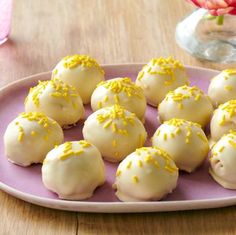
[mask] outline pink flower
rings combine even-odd
[[[221,15],[228,14],[236,15],[236,0],[190,0],[188,1],[192,2],[198,7],[207,9],[211,15],[217,16]]]

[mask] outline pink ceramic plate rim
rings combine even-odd
[[[86,212],[92,212],[115,213],[145,212],[168,211],[185,210],[196,209],[213,208],[233,205],[236,204],[236,197],[228,197],[217,199],[183,200],[185,201],[168,201],[146,202],[93,202],[75,201],[71,201],[55,200],[32,195],[15,189],[1,182],[0,183],[0,189],[6,192],[15,197],[34,204],[51,208],[64,210]],[[51,71],[33,75],[19,80],[9,84],[6,86],[0,89],[1,96],[9,89],[26,84],[36,78],[45,76],[50,74]],[[106,73],[109,74],[109,71],[115,70],[125,70],[129,69],[130,72],[136,72],[145,64],[138,63],[133,64],[125,64],[107,65],[103,65],[104,68],[106,68]],[[216,70],[202,68],[189,66],[185,66],[188,70],[193,72],[199,70],[216,74],[219,72]]]

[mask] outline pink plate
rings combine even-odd
[[[105,212],[109,213],[120,212],[141,212],[170,211],[221,207],[236,204],[236,191],[224,189],[214,182],[208,173],[208,161],[193,174],[180,173],[179,181],[176,190],[162,201],[148,202],[131,202],[127,203],[121,202],[117,199],[111,186],[114,180],[117,164],[114,164],[106,162],[106,183],[101,187],[97,189],[93,197],[88,200],[82,201],[68,201],[58,199],[57,195],[47,190],[43,185],[41,179],[41,165],[36,165],[26,168],[21,167],[8,162],[4,153],[3,140],[0,144],[0,189],[20,199],[39,205],[52,208],[74,211],[93,212]],[[0,90],[0,138],[3,139],[3,135],[7,125],[10,121],[16,117],[18,113],[24,111],[24,100],[30,87],[35,85],[38,80],[43,80],[50,79],[50,72],[46,72],[29,77],[16,82]],[[135,79],[139,70],[143,64],[126,64],[124,65],[109,65],[103,66],[106,73],[106,79],[117,77],[128,76]],[[210,79],[219,72],[217,71],[191,67],[186,67],[191,80],[191,85],[197,85],[206,92]],[[146,128],[150,138],[158,127],[157,112],[155,108],[149,106],[146,112]],[[81,129],[84,123],[80,122],[77,127],[65,131],[65,140],[77,140],[82,139]],[[88,105],[85,110],[87,116],[92,112]]]

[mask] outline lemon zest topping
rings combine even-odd
[[[29,94],[28,95],[25,100],[25,104],[28,102],[29,98],[30,97],[31,97],[33,102],[36,107],[39,107],[40,105],[40,98],[43,93],[47,88],[48,87],[52,87],[53,91],[50,94],[51,97],[63,99],[68,102],[71,102],[71,97],[78,97],[79,95],[77,91],[76,92],[76,88],[65,83],[57,78],[54,78],[54,79],[47,81],[40,81],[37,83],[39,84],[34,87],[30,88]]]
[[[97,87],[102,86],[106,88],[107,90],[111,91],[115,94],[114,97],[116,104],[119,104],[120,100],[118,94],[122,93],[122,92],[126,94],[126,96],[130,97],[135,96],[139,98],[142,98],[143,96],[143,89],[133,83],[131,79],[132,78],[127,77],[123,77],[125,78],[106,80],[108,81],[103,81],[98,84]]]
[[[160,164],[157,159],[152,156],[156,155],[164,160],[165,164],[164,169],[171,173],[178,171],[178,168],[172,165],[171,162],[172,160],[168,153],[166,152],[162,149],[157,147],[144,147],[136,149],[136,154],[140,156],[143,154],[145,154],[144,162],[145,162],[148,164],[152,164],[158,169],[160,168]]]
[[[79,66],[85,67],[88,68],[94,67],[97,68],[100,73],[104,75],[105,74],[104,71],[99,65],[96,61],[96,60],[87,55],[80,55],[74,54],[76,55],[67,56],[62,59],[63,66],[66,68],[71,69],[75,68]]]
[[[63,148],[63,152],[59,157],[60,160],[65,160],[71,157],[78,156],[80,156],[83,152],[84,154],[84,149],[90,147],[91,145],[90,143],[84,140],[83,140],[76,142],[80,145],[81,149],[74,151],[73,148],[73,143],[71,142],[66,142],[63,144],[64,150]]]
[[[133,175],[133,179],[134,183],[138,183],[139,182],[139,178],[135,175],[134,177]]]
[[[109,126],[112,130],[112,132],[127,136],[128,135],[128,131],[126,129],[127,125],[135,125],[135,118],[136,118],[135,114],[131,113],[127,113],[125,109],[123,107],[116,105],[114,105],[106,108],[106,112],[102,114],[97,114],[96,118],[99,123],[102,124],[103,124],[103,128],[109,128]],[[117,120],[121,120],[121,124],[123,124],[123,126],[122,128],[118,128],[117,124],[114,122]],[[139,140],[143,142],[145,141],[143,140]]]
[[[183,65],[177,60],[174,60],[171,56],[167,58],[159,57],[161,58],[154,58],[146,65],[143,68],[139,73],[137,79],[140,80],[142,79],[145,73],[145,72],[151,75],[157,75],[164,76],[165,79],[164,84],[164,85],[168,86],[172,84],[176,79],[175,75],[175,71],[178,69],[184,71],[185,71],[185,69]]]

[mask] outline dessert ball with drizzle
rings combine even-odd
[[[39,81],[38,85],[30,89],[29,93],[25,101],[25,112],[42,112],[59,123],[64,129],[74,124],[84,117],[84,109],[82,101],[79,94],[74,87],[69,85],[58,79],[47,81]]]
[[[88,142],[83,140],[79,141],[67,142],[61,145],[56,147],[48,153],[43,163],[42,170],[42,180],[46,188],[58,194],[59,198],[63,199],[76,200],[82,200],[91,197],[93,194],[94,190],[105,182],[105,169],[103,161],[100,153],[97,148]]]
[[[130,112],[126,110],[120,106],[116,105],[100,109],[95,112],[88,117],[84,124],[83,133],[84,139],[90,142],[96,146],[99,150],[104,158],[109,161],[113,162],[117,162],[123,159],[137,148],[142,147],[147,137],[147,134],[143,125],[141,121],[137,118],[135,114]]]
[[[209,171],[214,180],[218,183],[225,188],[230,189],[236,189],[236,173],[235,169],[236,163],[236,132],[232,132],[223,136],[213,147],[211,151],[210,162],[210,167]]]
[[[143,90],[132,82],[130,78],[126,77],[122,78],[117,78],[101,82],[94,91],[91,98],[91,104],[93,111],[95,111],[103,107],[111,106],[116,104],[122,106],[129,111],[135,113],[138,118],[142,120],[144,118],[146,107],[146,101]]]
[[[169,120],[173,118],[185,119],[199,124],[204,128],[210,121],[211,117],[213,113],[213,106],[208,96],[201,91],[197,86],[190,87],[185,85],[176,89],[173,91],[168,92],[165,98],[160,104],[158,108],[159,118],[161,122]]]
[[[231,130],[236,130],[236,100],[232,100],[220,105],[214,112],[213,116],[211,120],[210,126],[211,136],[211,140],[215,142],[216,141],[218,141],[223,135],[228,133]]]
[[[142,69],[139,73],[136,80],[136,84],[142,88],[146,97],[147,101],[150,105],[157,106],[164,98],[166,94],[170,91],[175,89],[180,86],[187,85],[189,84],[189,80],[184,67],[178,60],[174,60],[172,57],[164,58],[154,58],[146,65]]]
[[[116,178],[115,183],[113,186],[116,190],[116,196],[122,201],[143,201],[160,200],[166,195],[174,190],[177,184],[178,176],[178,169],[168,153],[161,149],[156,147],[144,147],[138,149],[125,158],[119,165],[116,174]]]
[[[214,106],[218,107],[217,106],[226,102],[230,100],[236,99],[236,69],[228,69],[224,70],[212,79],[208,89],[208,94],[212,101],[214,105]]]
[[[98,83],[104,80],[104,71],[96,61],[96,60],[87,55],[77,55],[67,56],[58,63],[53,70],[52,75],[52,79],[58,78],[71,85],[75,87],[79,93],[81,97],[84,104],[90,103],[90,99],[92,94]]]
[[[56,121],[53,120],[41,113],[30,112],[28,113],[22,113],[16,118],[8,125],[4,135],[4,142],[5,152],[7,157],[9,161],[22,166],[28,166],[34,163],[42,163],[47,154],[54,146],[63,142],[63,132],[61,128]]]
[[[183,119],[171,119],[171,120],[164,122],[156,131],[152,139],[152,144],[163,149],[170,154],[171,158],[175,161],[175,163],[179,169],[189,172],[189,173],[195,170],[206,158],[208,154],[209,150],[209,146],[207,138],[200,125]]]

